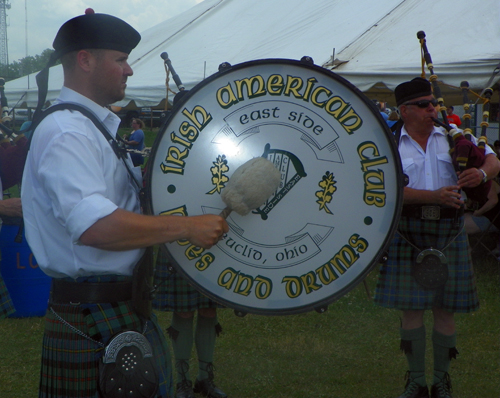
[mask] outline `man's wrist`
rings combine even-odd
[[[478,170],[482,173],[483,177],[482,179],[482,183],[483,183],[487,182],[488,178],[487,174],[486,173],[483,169],[479,168]]]

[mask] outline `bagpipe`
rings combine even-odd
[[[22,133],[18,134],[11,129],[11,118],[9,115],[8,103],[4,90],[5,79],[0,78],[0,93],[2,112],[2,116],[0,126],[0,178],[2,182],[2,188],[5,190],[21,182],[25,162],[29,146],[27,137]]]
[[[481,136],[478,140],[477,146],[472,140],[472,131],[470,126],[469,101],[468,97],[469,85],[467,81],[461,82],[461,86],[463,98],[463,106],[466,113],[463,117],[465,127],[463,131],[454,128],[449,124],[443,99],[440,88],[437,81],[437,76],[434,72],[432,60],[426,45],[425,33],[422,31],[418,31],[417,36],[420,42],[423,62],[425,62],[431,74],[429,78],[433,88],[434,94],[438,102],[438,111],[441,115],[443,120],[434,119],[435,123],[443,127],[452,138],[450,148],[450,153],[454,167],[458,173],[470,168],[479,168],[483,165],[485,158],[485,148],[487,144],[487,139],[486,134],[488,123],[490,100],[492,93],[492,89],[488,88],[484,90],[483,118]],[[481,208],[487,201],[488,193],[491,187],[491,181],[487,181],[474,188],[462,188],[470,201],[473,208]]]

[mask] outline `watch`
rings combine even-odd
[[[478,169],[483,175],[482,183],[486,183],[487,181],[487,175],[485,171],[482,169],[480,168]]]

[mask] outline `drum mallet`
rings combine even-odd
[[[236,169],[221,194],[221,198],[227,207],[219,214],[226,219],[233,210],[240,215],[247,215],[250,211],[259,207],[264,204],[271,195],[278,189],[281,177],[280,171],[276,168],[272,162],[265,158],[261,157],[257,157],[249,160]]]

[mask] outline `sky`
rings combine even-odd
[[[6,11],[7,17],[8,59],[10,64],[27,56],[34,56],[40,54],[47,48],[52,48],[52,42],[58,30],[63,23],[76,16],[83,14],[86,8],[93,8],[96,13],[104,13],[113,15],[124,20],[141,32],[186,10],[203,1],[204,0],[7,0],[12,7]]]

